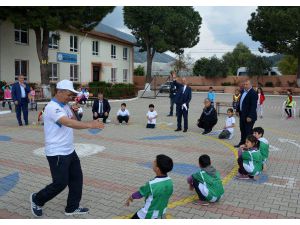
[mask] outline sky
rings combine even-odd
[[[202,57],[210,57],[214,55],[221,57],[224,53],[232,50],[238,42],[242,42],[249,47],[254,54],[259,54],[258,49],[260,44],[251,40],[251,37],[246,33],[247,22],[250,18],[252,12],[255,12],[256,8],[255,6],[200,6],[198,7],[194,7],[200,14],[202,18],[202,24],[200,30],[200,40],[198,44],[192,48],[188,49],[185,49],[185,54],[190,54],[191,57],[196,60]],[[101,22],[119,30],[130,34],[130,30],[124,25],[122,6],[117,6],[111,14],[107,15]],[[174,53],[166,52],[171,55],[174,56]]]

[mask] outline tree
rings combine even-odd
[[[236,74],[239,67],[245,67],[246,65],[246,64],[252,56],[253,55],[250,50],[247,46],[240,42],[236,46],[233,50],[232,52],[229,52],[223,55],[223,59],[228,66],[229,72],[230,75],[234,75]]]
[[[134,70],[134,75],[139,76],[144,76],[144,67],[140,65],[137,65],[139,66],[135,69]]]
[[[180,74],[180,72],[184,72],[185,70],[185,74],[190,74],[191,70],[191,67],[193,63],[193,59],[192,58],[189,54],[185,55],[186,54],[181,54],[177,56],[176,59],[176,60],[170,65],[174,67],[174,71],[178,74]]]
[[[257,81],[258,81],[260,76],[262,76],[267,73],[271,70],[272,62],[265,57],[254,55],[253,55],[247,63],[246,65],[247,69],[247,72],[248,76],[252,77],[253,76],[257,76]]]
[[[205,76],[206,78],[225,77],[226,77],[228,72],[228,68],[224,61],[225,60],[219,59],[215,56],[214,56],[210,58],[204,58],[204,57],[199,60],[196,61],[194,66],[193,71],[194,75],[199,76]]]
[[[261,42],[260,52],[269,52],[280,53],[284,54],[291,55],[297,58],[297,83],[300,87],[300,28],[299,24],[300,18],[300,7],[271,7],[258,7],[256,11],[251,14],[251,18],[248,22],[247,33],[251,36],[252,40]]]
[[[285,55],[278,63],[279,70],[285,75],[291,75],[296,74],[297,70],[297,58],[296,58],[293,56],[289,55]]]
[[[146,82],[151,82],[151,71],[153,58],[156,52],[162,53],[169,50],[170,51],[177,54],[181,54],[184,52],[183,48],[190,48],[196,45],[199,41],[200,30],[202,19],[198,12],[191,7],[124,7],[124,22],[127,27],[132,30],[132,34],[136,37],[138,46],[141,47],[140,51],[147,51],[147,65]]]
[[[114,9],[114,7],[50,7],[46,6],[42,7],[25,7],[0,7],[0,11],[1,19],[9,20],[17,26],[21,26],[25,28],[34,30],[36,38],[36,45],[38,57],[40,63],[41,79],[41,84],[49,84],[49,76],[47,71],[48,67],[48,55],[49,35],[50,31],[63,30],[70,30],[78,32],[84,32],[92,30],[104,17]]]

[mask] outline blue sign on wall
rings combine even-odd
[[[60,62],[75,63],[77,63],[77,55],[75,54],[71,54],[59,52],[57,52],[57,61]]]

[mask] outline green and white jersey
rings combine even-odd
[[[263,162],[266,162],[269,156],[269,143],[267,139],[263,137],[259,138],[259,150],[262,156]]]
[[[245,151],[242,153],[243,165],[244,168],[250,175],[255,176],[260,174],[262,170],[262,166],[263,164],[262,160],[262,156],[260,152],[255,149],[250,149],[252,150]]]
[[[193,174],[192,177],[199,182],[199,186],[198,187],[201,192],[206,198],[207,201],[214,202],[218,201],[222,196],[224,194],[224,190],[222,182],[220,176],[220,174],[217,170],[214,176],[209,175],[206,171],[202,170],[197,171],[199,172]]]
[[[155,219],[162,218],[163,216],[166,212],[168,203],[171,196],[173,192],[173,182],[171,178],[167,176],[165,177],[157,177],[150,181],[145,184],[144,186],[140,187],[139,191],[142,196],[145,197],[145,203],[144,207],[140,209],[137,213],[138,217],[142,219]]]

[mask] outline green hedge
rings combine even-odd
[[[119,83],[117,84],[108,83],[101,81],[99,82],[90,82],[89,85],[89,92],[93,94],[94,97],[96,97],[99,92],[103,92],[105,98],[115,99],[130,98],[134,97],[138,94],[137,93],[135,86],[132,84]]]

